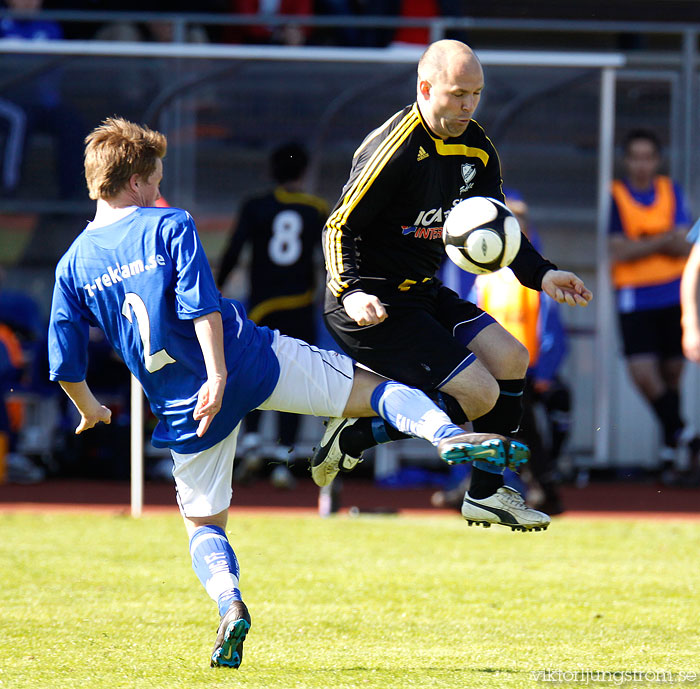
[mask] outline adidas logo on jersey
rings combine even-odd
[[[419,162],[427,158],[429,155],[424,149],[421,145],[418,151],[417,158],[417,162]]]

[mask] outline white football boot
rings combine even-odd
[[[329,486],[339,471],[349,472],[361,461],[361,457],[353,457],[341,451],[339,441],[340,435],[343,430],[356,422],[358,418],[330,418],[325,422],[326,430],[318,448],[316,448],[310,461],[312,478],[319,487]]]
[[[508,486],[503,486],[495,493],[487,498],[479,499],[472,498],[467,491],[465,494],[461,509],[462,515],[469,525],[475,524],[489,527],[493,524],[508,526],[514,531],[534,531],[545,530],[552,521],[548,515],[528,507],[519,492]]]

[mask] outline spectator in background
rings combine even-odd
[[[564,511],[557,486],[557,462],[570,427],[570,392],[557,373],[566,355],[566,336],[560,316],[558,304],[543,292],[537,292],[521,285],[511,270],[506,268],[491,274],[475,276],[465,282],[474,284],[466,297],[490,314],[509,332],[527,347],[530,359],[523,399],[523,415],[518,435],[531,449],[531,459],[523,472],[528,486],[528,504],[549,514],[559,514]],[[527,205],[516,191],[504,189],[507,204],[518,220],[523,231],[536,249],[541,250],[540,238],[529,222]],[[433,495],[433,504],[437,506],[449,505],[459,509],[469,480],[468,475],[456,487]],[[541,430],[538,425],[538,407],[544,411],[547,427]],[[458,475],[461,467],[452,470]],[[463,271],[458,271],[466,276],[471,275]]]
[[[357,27],[330,26],[326,27],[317,27],[314,32],[314,43],[325,45],[346,46],[357,46],[360,42],[361,30]],[[352,0],[315,0],[313,4],[313,12],[315,16],[344,18],[356,15]]]
[[[274,189],[245,201],[221,261],[217,281],[220,290],[238,262],[242,249],[251,246],[252,254],[248,279],[249,285],[248,316],[255,323],[308,342],[316,342],[315,312],[316,292],[321,270],[320,242],[321,232],[328,213],[328,206],[323,199],[303,192],[308,157],[304,148],[295,143],[287,143],[275,149],[270,156],[269,165],[270,175],[276,184]],[[260,467],[260,436],[258,432],[261,412],[255,409],[246,416],[246,433],[239,446],[242,460],[236,470],[236,481],[249,480]],[[293,447],[296,441],[301,419],[300,415],[279,413],[279,445],[271,458],[282,461],[293,459]]]
[[[685,238],[690,219],[685,197],[678,183],[659,173],[661,162],[661,143],[652,131],[639,129],[629,132],[624,141],[624,178],[613,180],[609,243],[612,261],[612,278],[615,289],[624,354],[633,383],[652,409],[661,427],[663,444],[660,453],[660,476],[663,482],[674,482],[679,451],[695,451],[699,442],[681,417],[680,381],[684,365],[681,340],[680,280],[690,247]]]
[[[145,23],[127,22],[118,22],[107,24],[98,29],[94,36],[95,40],[119,41],[152,42],[173,42],[175,38],[175,30],[172,22],[164,21],[153,21]],[[188,24],[185,34],[185,41],[189,43],[208,43],[208,34],[202,26],[194,24]]]
[[[20,377],[24,362],[20,344],[14,332],[6,323],[0,322],[0,483],[4,483],[9,478],[12,471],[10,455],[14,439],[21,423],[21,408],[12,405],[8,397],[13,385],[17,383]]]
[[[370,17],[375,16],[379,17],[381,16],[398,17],[400,13],[401,4],[400,0],[356,0],[356,13],[361,16],[365,16]],[[395,28],[367,28],[361,30],[361,40],[360,45],[364,47],[385,47],[390,44],[393,39],[395,32]]]
[[[224,40],[236,43],[275,44],[296,46],[305,44],[309,36],[309,29],[299,24],[280,25],[272,23],[266,25],[265,20],[280,15],[288,15],[311,16],[313,12],[313,0],[230,0],[230,10],[231,14],[259,15],[263,23],[259,25],[244,25],[227,28],[224,33]]]
[[[17,440],[25,419],[25,410],[22,401],[10,393],[22,386],[28,376],[31,355],[24,347],[23,340],[31,335],[24,327],[31,323],[32,307],[36,306],[32,299],[21,293],[3,290],[0,293],[0,484],[6,481],[14,483],[37,483],[45,477],[45,470],[17,451]],[[0,271],[0,281],[5,277]]]
[[[425,26],[404,26],[397,29],[393,38],[392,45],[428,45],[433,39],[429,20],[441,17],[459,17],[464,16],[464,4],[457,0],[400,0],[400,7],[397,13],[400,17],[407,19],[422,19],[426,21]],[[445,32],[445,38],[449,38],[466,41],[468,37],[464,30]]]
[[[146,41],[167,42],[173,40],[173,25],[170,21],[141,23],[126,19],[129,14],[142,12],[185,15],[189,13],[215,14],[227,11],[228,0],[199,0],[195,5],[188,0],[170,0],[166,3],[161,0],[50,0],[49,9],[123,12],[125,17],[125,21],[111,21],[103,23],[77,22],[65,22],[65,38],[128,41]],[[202,26],[188,22],[185,41],[198,43],[218,40],[219,30],[217,26]]]
[[[419,18],[426,19],[434,18],[440,14],[440,9],[438,0],[401,0],[399,14],[402,18],[411,19]],[[406,26],[398,28],[394,35],[393,44],[422,45],[426,46],[431,42],[430,29],[427,25],[425,26]]]
[[[315,41],[324,44],[363,47],[385,47],[390,44],[396,31],[395,27],[339,27],[322,27],[313,33]],[[351,17],[398,17],[401,9],[401,0],[314,0],[314,14],[324,16]]]
[[[5,193],[14,193],[20,182],[20,170],[27,140],[37,132],[47,133],[55,140],[57,148],[55,154],[56,174],[59,196],[64,199],[74,198],[80,195],[83,188],[82,159],[79,153],[82,147],[83,129],[79,116],[73,109],[63,103],[60,90],[61,72],[42,57],[38,68],[22,69],[0,85],[0,95],[24,118],[21,126],[12,126],[12,120],[0,119],[0,125],[5,129],[5,162],[8,149],[15,152],[14,162],[16,174],[5,179]],[[0,39],[44,41],[61,40],[64,35],[59,24],[41,19],[8,17],[0,20]],[[26,13],[36,13],[41,10],[43,0],[5,0],[9,10]],[[28,60],[23,60],[22,65],[31,63],[31,55]]]

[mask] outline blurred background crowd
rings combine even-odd
[[[222,292],[256,307],[254,226],[250,227],[250,204],[281,190],[286,201],[316,209],[315,233],[340,192],[352,154],[366,131],[414,99],[416,57],[428,42],[443,37],[460,38],[480,52],[509,51],[509,58],[484,60],[487,87],[477,116],[500,152],[509,201],[546,256],[613,294],[596,243],[599,209],[601,70],[585,60],[578,67],[570,54],[621,55],[626,59],[615,78],[615,177],[630,179],[626,135],[641,128],[653,133],[656,163],[651,173],[672,177],[683,211],[668,229],[688,230],[700,209],[693,206],[698,190],[697,120],[700,11],[697,2],[493,2],[448,0],[203,0],[198,3],[77,0],[6,0],[0,7],[0,390],[0,481],[31,483],[61,475],[122,480],[129,475],[129,377],[96,331],[91,346],[89,382],[114,413],[112,425],[74,437],[75,416],[48,380],[45,337],[55,263],[93,214],[82,176],[82,139],[104,117],[117,114],[162,130],[170,139],[163,198],[193,213]],[[635,369],[630,368],[611,298],[609,311],[562,312],[534,302],[537,339],[524,430],[539,459],[528,477],[533,502],[557,511],[557,484],[601,478],[638,479],[698,485],[693,469],[700,389],[694,367],[681,368],[670,386],[682,421],[672,420],[666,387],[646,396]],[[291,425],[270,413],[248,423],[235,479],[241,483],[270,478],[282,488],[307,475],[303,459],[322,432],[318,419]],[[445,504],[464,477],[435,464],[429,448],[417,440],[380,448],[358,473],[386,485],[428,485],[436,488],[436,504]],[[595,368],[602,365],[595,341],[603,317],[607,322],[610,383],[608,442],[596,452]],[[304,305],[305,339],[333,347],[317,314],[323,279],[322,261],[316,254],[302,267],[310,297]],[[168,481],[170,459],[148,449],[147,477]],[[545,51],[570,57],[559,64],[516,59],[516,51]],[[280,172],[273,157],[281,146],[292,146],[299,166]],[[482,295],[451,268],[442,278],[463,294]],[[241,47],[241,52],[217,55],[193,51],[198,46]],[[620,216],[604,221],[610,234],[620,233]],[[289,60],[274,50],[307,50]],[[296,318],[269,323],[288,330]]]

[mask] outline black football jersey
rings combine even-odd
[[[258,322],[271,312],[308,306],[313,302],[316,278],[315,256],[328,210],[325,200],[310,194],[290,192],[278,186],[274,191],[247,201],[243,204],[237,224],[221,262],[217,284],[222,285],[235,265],[244,246],[250,242],[252,249],[249,280],[250,286],[248,305],[250,319]]]
[[[354,155],[349,179],[325,226],[323,245],[328,275],[327,288],[336,299],[341,300],[347,294],[362,289],[373,292],[367,285],[385,281],[403,291],[434,276],[444,259],[442,232],[445,218],[455,204],[470,196],[486,196],[504,201],[500,164],[496,149],[480,125],[472,119],[462,136],[443,140],[432,133],[415,103],[405,108],[367,136]],[[523,234],[520,252],[511,266],[523,284],[538,289],[545,271],[554,266],[539,255]]]

